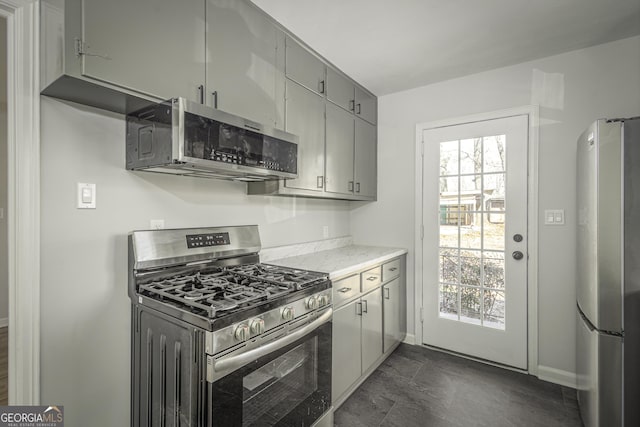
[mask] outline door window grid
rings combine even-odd
[[[506,183],[505,134],[479,138],[442,142],[440,146],[440,256],[439,289],[440,317],[500,329],[505,329],[504,258],[504,229],[505,207],[504,190]],[[478,236],[467,237],[474,226],[480,230]],[[499,236],[491,238],[485,231],[497,231]]]

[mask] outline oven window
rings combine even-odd
[[[297,406],[303,402],[317,390],[318,384],[318,337],[315,336],[258,369],[245,376],[242,381],[243,387],[242,426],[250,426],[259,420],[268,424],[275,424],[290,412],[291,408]]]

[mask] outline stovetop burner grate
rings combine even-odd
[[[216,267],[211,270],[167,277],[139,285],[139,292],[148,297],[171,303],[181,308],[213,318],[222,316],[227,313],[254,306],[266,301],[278,298],[291,293],[302,290],[328,279],[325,275],[317,273],[264,264],[247,264],[222,268]]]

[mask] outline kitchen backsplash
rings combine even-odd
[[[336,238],[302,243],[298,244],[280,246],[262,249],[260,253],[260,258],[261,262],[268,262],[274,260],[316,252],[338,248],[351,245],[353,242],[352,236],[345,236]]]

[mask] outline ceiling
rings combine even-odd
[[[586,47],[640,34],[640,0],[364,0],[251,0],[257,5],[340,69],[377,95],[382,95]]]

